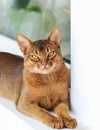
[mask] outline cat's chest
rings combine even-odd
[[[45,95],[38,98],[38,102],[39,106],[45,108],[49,110],[54,108],[54,106],[58,104],[59,100],[59,95],[52,94],[50,95]]]
[[[39,88],[34,90],[33,95],[34,95],[32,99],[34,100],[35,98],[35,100],[38,104],[40,106],[49,110],[50,109],[51,109],[56,105],[58,104],[61,99],[60,100],[61,96],[60,90],[59,92],[56,88],[55,90],[54,87],[50,86],[50,89],[49,87],[45,88],[46,87],[42,88]]]

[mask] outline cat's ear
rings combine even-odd
[[[17,34],[16,36],[16,40],[23,54],[24,52],[24,55],[26,51],[31,42],[28,38],[21,34]]]
[[[48,40],[53,41],[55,42],[58,47],[60,46],[61,42],[61,34],[60,27],[58,26],[54,28],[51,32],[48,38]]]

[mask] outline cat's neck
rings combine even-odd
[[[55,84],[59,82],[61,82],[65,80],[66,80],[66,76],[67,78],[66,73],[68,74],[68,70],[65,65],[62,69],[59,69],[59,71],[55,71],[51,73],[45,74],[32,73],[26,69],[25,68],[23,74],[24,72],[23,76],[24,74],[24,81],[32,86],[34,86],[34,84],[38,84],[35,86],[44,85],[51,85],[52,83],[56,83]]]

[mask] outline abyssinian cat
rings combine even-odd
[[[24,56],[24,60],[22,57],[7,53],[0,52],[0,96],[4,97],[11,100],[15,103],[17,109],[23,113],[44,123],[53,128],[61,128],[65,127],[70,128],[75,128],[77,125],[77,121],[69,115],[69,103],[68,99],[69,99],[68,95],[69,79],[69,73],[68,69],[64,63],[61,53],[60,47],[61,41],[61,32],[59,27],[55,27],[52,31],[49,36],[46,40],[41,40],[33,42],[26,37],[21,34],[17,34],[16,39],[19,46]],[[58,116],[58,117],[53,115],[48,111],[50,110],[54,110],[54,111]]]

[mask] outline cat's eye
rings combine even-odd
[[[56,52],[52,51],[48,53],[48,58],[52,58],[55,54],[55,53]]]
[[[32,54],[31,57],[33,60],[39,60],[39,58],[37,54]]]

